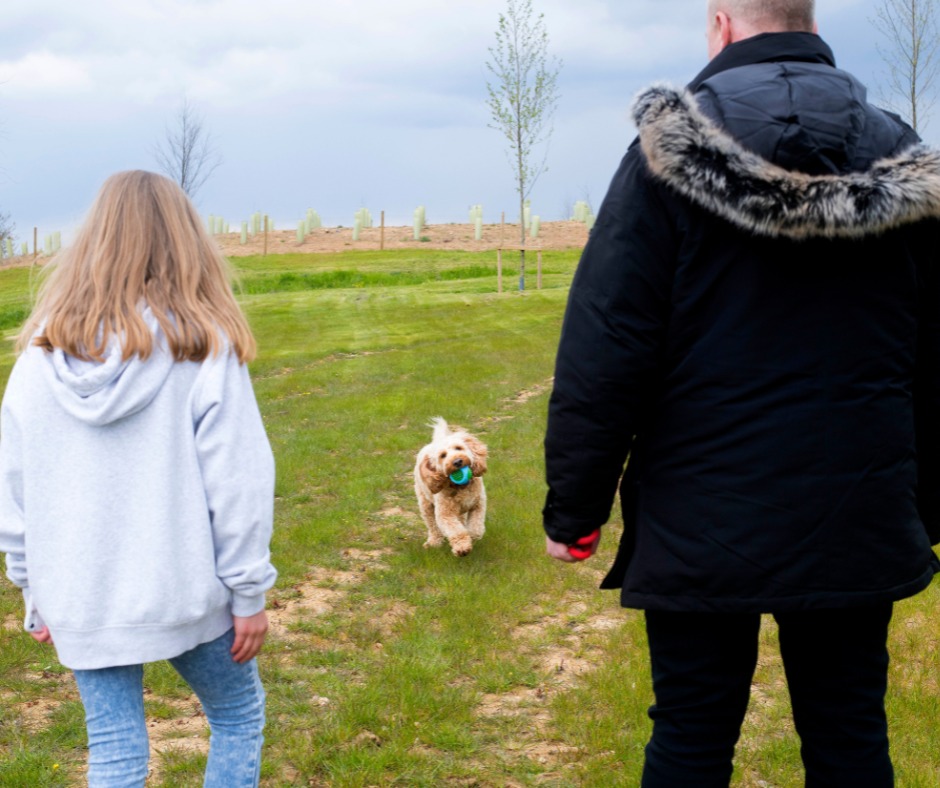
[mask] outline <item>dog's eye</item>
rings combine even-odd
[[[458,446],[455,447],[455,450],[459,451],[463,451],[463,447],[458,445]]]
[[[446,457],[446,452],[442,452],[440,455],[440,458],[443,459]]]

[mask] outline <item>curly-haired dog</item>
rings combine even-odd
[[[433,428],[432,441],[418,452],[414,472],[416,493],[421,514],[428,528],[428,536],[424,547],[440,546],[445,536],[456,556],[468,555],[472,548],[472,541],[482,537],[485,529],[486,493],[482,477],[487,471],[487,448],[482,442],[461,428],[449,426],[443,418],[437,417],[430,424]],[[467,484],[457,484],[450,477],[461,473],[468,466],[472,474]]]

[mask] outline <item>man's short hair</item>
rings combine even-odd
[[[803,32],[812,32],[815,21],[815,0],[710,0],[711,7],[715,10],[724,10],[731,18],[738,16],[754,26],[764,29],[768,32],[796,31]]]

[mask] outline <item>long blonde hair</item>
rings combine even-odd
[[[125,361],[136,355],[146,360],[153,350],[153,338],[139,310],[144,304],[149,307],[164,332],[174,359],[200,361],[223,350],[226,341],[241,362],[251,361],[255,354],[255,340],[231,290],[229,265],[203,227],[199,215],[180,187],[163,176],[140,170],[117,173],[105,181],[74,243],[56,256],[39,291],[36,305],[17,337],[17,349],[22,352],[32,343],[49,351],[57,347],[76,357],[102,361],[110,338],[119,336]]]

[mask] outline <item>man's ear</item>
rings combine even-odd
[[[709,50],[708,55],[711,60],[733,41],[732,21],[725,11],[716,11],[713,17],[709,20],[708,37]]]

